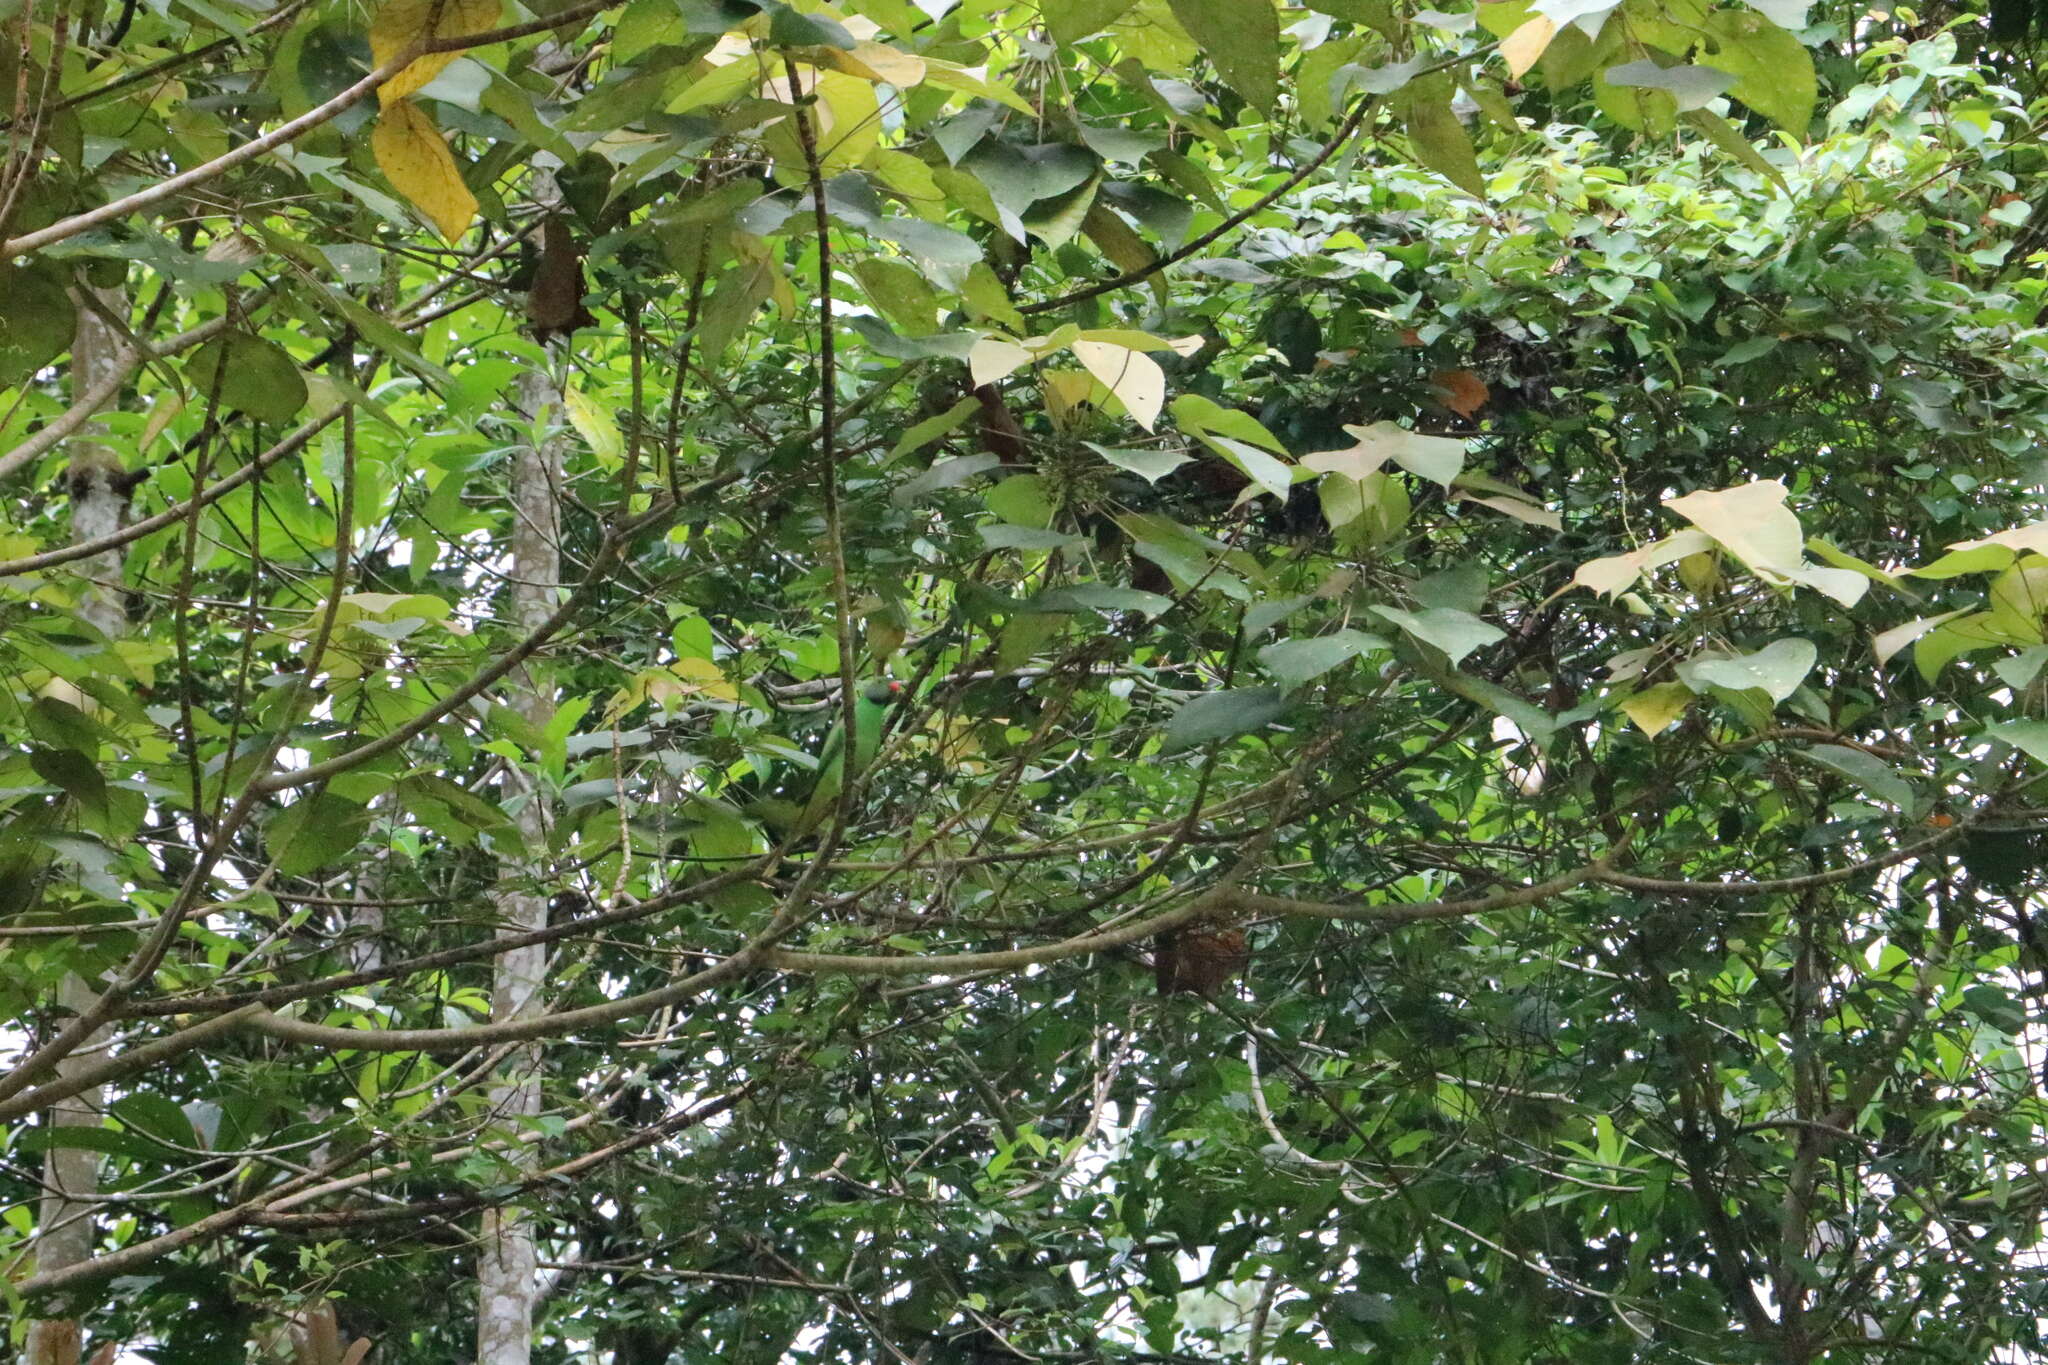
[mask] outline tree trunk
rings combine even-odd
[[[89,1149],[55,1146],[46,1153],[35,1246],[37,1270],[44,1272],[77,1264],[90,1258],[94,1240],[92,1201],[98,1190],[98,1155]],[[101,440],[104,427],[95,421],[83,427],[68,448],[72,538],[75,544],[117,531],[127,517],[131,488],[119,455]],[[110,640],[126,632],[126,612],[121,585],[123,552],[116,548],[77,562],[81,596],[76,615]],[[122,339],[92,310],[79,307],[71,357],[71,381],[74,394],[84,394],[119,366]],[[77,1365],[81,1349],[81,1327],[74,1317],[33,1319],[22,1355],[26,1365]],[[49,1127],[99,1127],[101,1094],[97,1088],[52,1106],[45,1119]],[[97,994],[83,979],[68,975],[57,990],[58,1003],[65,1018],[84,1012]],[[57,1064],[60,1078],[97,1058],[103,1031]],[[125,314],[127,304],[118,290],[100,290],[95,295],[112,313]]]
[[[507,1206],[484,1213],[479,1261],[478,1365],[528,1365],[538,1290],[535,1248],[530,1228],[517,1207]],[[558,488],[561,447],[553,440],[515,448],[512,481],[512,602],[515,628],[529,631],[546,619],[555,607],[560,570]],[[500,935],[514,935],[546,926],[548,903],[539,875],[547,842],[548,811],[544,792],[529,774],[515,768],[506,778],[506,795],[521,798],[514,817],[527,848],[528,864],[516,870],[513,887],[501,899]],[[546,947],[537,945],[508,950],[495,960],[493,1021],[516,1019],[542,1010],[541,988],[546,968]],[[515,1133],[540,1111],[537,1048],[528,1047],[507,1060],[503,1077],[491,1088],[492,1108]],[[514,708],[536,731],[546,727],[555,712],[552,688],[534,668],[515,674],[520,691],[511,701]],[[559,413],[562,396],[545,374],[530,371],[521,379],[521,404],[530,417],[549,404]]]

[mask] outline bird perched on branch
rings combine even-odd
[[[800,806],[795,803],[795,797],[765,798],[755,803],[753,809],[792,840],[802,838],[826,822],[835,813],[846,783],[849,752],[843,716],[827,733],[811,785]],[[888,708],[905,697],[904,683],[891,679],[874,679],[860,685],[855,696],[852,752],[857,769],[864,772],[878,752]]]

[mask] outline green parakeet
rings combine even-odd
[[[823,824],[833,814],[845,786],[847,758],[844,718],[831,727],[821,748],[812,786],[799,809],[787,801],[770,798],[756,803],[756,811],[773,825],[783,826],[791,839],[801,838]],[[902,699],[905,686],[897,680],[875,679],[862,684],[856,693],[854,709],[854,750],[860,770],[865,770],[879,750],[887,707]]]

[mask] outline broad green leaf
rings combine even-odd
[[[1903,810],[1912,807],[1916,801],[1913,787],[1889,764],[1864,750],[1836,745],[1817,745],[1800,751],[1805,757],[1849,779],[1871,795]]]
[[[970,397],[961,400],[945,411],[909,427],[890,449],[883,462],[888,464],[917,451],[958,429],[980,406],[974,398]]]
[[[1453,668],[1474,650],[1506,638],[1505,632],[1466,611],[1439,607],[1413,612],[1376,604],[1370,610],[1399,626],[1411,636],[1442,651]]]
[[[288,353],[274,343],[246,333],[228,333],[194,352],[184,366],[185,383],[197,402],[203,403],[217,392],[222,412],[240,411],[275,426],[287,423],[307,404],[309,393],[305,378]]]
[[[1791,190],[1782,173],[1773,165],[1725,118],[1707,109],[1691,110],[1684,116],[1687,123],[1699,131],[1717,146],[1788,194]]]
[[[1041,8],[1047,28],[1055,41],[1063,45],[1071,45],[1100,32],[1123,15],[1136,0],[1042,0]]]
[[[1279,95],[1280,31],[1277,11],[1270,0],[1171,0],[1173,13],[1232,89],[1263,112],[1273,113]]]
[[[71,749],[35,748],[29,753],[29,762],[37,776],[61,788],[87,812],[103,816],[107,812],[108,792],[104,778],[95,763],[84,753]]]
[[[1442,73],[1409,82],[1400,93],[1405,126],[1419,162],[1479,199],[1486,198],[1486,183],[1478,164],[1470,136],[1452,109],[1453,85]]]
[[[1802,637],[1777,640],[1755,653],[1717,657],[1696,657],[1676,666],[1680,678],[1700,693],[1712,686],[1738,692],[1753,689],[1764,692],[1774,702],[1785,702],[1800,685],[1818,662],[1817,646]]]
[[[2011,746],[2038,762],[2048,764],[2048,721],[2034,720],[2016,720],[1989,726],[1984,732],[1987,737]]]
[[[1201,694],[1184,703],[1167,722],[1161,753],[1173,753],[1215,741],[1233,738],[1263,730],[1286,714],[1292,705],[1283,691],[1269,686],[1221,690]]]
[[[19,267],[0,261],[0,387],[15,384],[67,351],[71,346],[77,313],[66,287],[63,269],[57,262],[33,260]]]
[[[1253,416],[1237,409],[1227,408],[1200,393],[1186,393],[1176,397],[1169,407],[1177,424],[1192,434],[1215,433],[1260,447],[1280,455],[1288,454],[1286,446]]]
[[[929,469],[906,481],[891,493],[891,502],[900,508],[915,505],[928,493],[961,484],[974,477],[997,470],[1001,464],[1000,456],[984,452],[935,462]]]
[[[984,501],[990,511],[1003,520],[1014,525],[1044,529],[1051,525],[1055,510],[1048,497],[1044,479],[1035,474],[1018,474],[1005,479],[991,487],[984,495]]]
[[[1106,612],[1137,612],[1149,618],[1158,616],[1174,607],[1173,599],[1164,595],[1113,585],[1095,583],[1074,585],[1050,590],[1030,599],[1025,609],[1034,612],[1071,613],[1083,610]]]
[[[1260,650],[1259,660],[1266,672],[1287,686],[1299,685],[1369,652],[1390,649],[1388,642],[1377,636],[1346,628],[1327,635],[1273,642]]]
[[[366,808],[327,792],[313,792],[300,797],[271,820],[265,831],[266,842],[282,876],[303,876],[336,862],[357,845],[370,816]]]
[[[184,1109],[170,1099],[149,1091],[139,1091],[116,1100],[108,1109],[112,1117],[132,1132],[159,1139],[190,1151],[202,1147],[201,1141]]]
[[[1706,28],[1714,39],[1699,60],[1734,77],[1729,93],[1795,136],[1804,138],[1810,128],[1817,96],[1817,81],[1810,53],[1794,34],[1749,9],[1717,9],[1706,17]]]

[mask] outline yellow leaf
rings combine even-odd
[[[575,386],[568,386],[563,394],[567,416],[574,429],[582,436],[598,459],[606,464],[616,464],[624,459],[624,441],[619,428],[609,413]]]
[[[1760,480],[1723,490],[1704,490],[1665,500],[1664,504],[1716,539],[1752,569],[1781,572],[1799,567],[1803,560],[1804,537],[1796,515],[1784,505],[1788,489],[1778,480]]]
[[[370,139],[374,157],[393,187],[430,220],[451,245],[461,239],[477,212],[477,203],[461,177],[448,146],[431,119],[411,101],[397,101],[381,111]]]
[[[1528,500],[1504,496],[1479,495],[1460,490],[1452,494],[1455,498],[1486,506],[1525,523],[1557,531],[1563,530],[1560,515]]]
[[[1647,735],[1654,737],[1672,724],[1682,715],[1692,698],[1692,692],[1682,684],[1673,682],[1652,686],[1621,701],[1620,708],[1634,724]]]
[[[1076,371],[1060,371],[1044,375],[1043,386],[1046,410],[1056,425],[1064,430],[1081,404],[1088,401],[1094,388],[1095,381],[1090,375]]]
[[[1101,341],[1075,340],[1070,349],[1087,370],[1122,402],[1132,418],[1148,431],[1153,430],[1164,400],[1164,371],[1148,356],[1127,347]]]
[[[1688,528],[1679,531],[1669,537],[1625,554],[1594,559],[1579,566],[1574,575],[1574,585],[1588,587],[1603,596],[1613,596],[1632,586],[1645,572],[1713,547],[1713,540],[1702,531]],[[1306,457],[1302,463],[1309,464],[1315,457]]]
[[[1557,25],[1548,16],[1536,15],[1518,27],[1501,41],[1500,50],[1508,65],[1511,76],[1519,80],[1541,56],[1557,32]]]
[[[973,383],[978,386],[997,382],[1034,359],[1032,352],[1005,339],[994,337],[985,337],[976,341],[969,350],[970,371]]]
[[[1036,116],[1038,111],[1006,82],[987,80],[979,69],[971,69],[935,58],[925,58],[925,83],[1004,105],[1029,116]]]
[[[372,23],[369,34],[373,64],[380,67],[416,44],[429,39],[467,36],[489,30],[499,19],[501,0],[443,0],[433,32],[428,31],[437,0],[393,0],[381,8]],[[387,107],[426,86],[460,54],[445,52],[423,56],[407,65],[379,90],[380,103]]]
[[[925,59],[873,41],[860,41],[849,51],[827,49],[827,57],[840,70],[903,90],[916,86],[924,80],[926,69]]]
[[[873,82],[838,71],[816,69],[799,65],[795,68],[802,93],[816,97],[796,114],[810,118],[820,173],[828,178],[866,163],[879,144],[882,120]],[[806,160],[793,119],[783,119],[768,130],[763,140],[784,183],[801,183],[808,175]],[[795,104],[788,79],[778,75],[766,83],[770,97]]]

